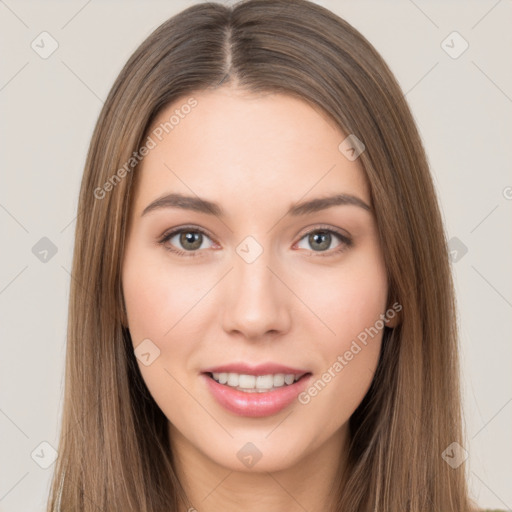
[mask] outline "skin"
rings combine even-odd
[[[353,339],[385,313],[388,285],[374,214],[354,205],[341,205],[298,217],[284,214],[292,204],[339,192],[355,195],[371,206],[368,184],[359,160],[349,161],[337,147],[346,136],[321,110],[301,100],[280,94],[255,95],[225,86],[220,89],[193,94],[199,104],[145,157],[139,169],[130,214],[122,274],[123,289],[129,327],[134,347],[149,338],[161,353],[148,367],[137,361],[148,389],[169,421],[169,436],[177,461],[178,474],[194,507],[201,512],[222,511],[321,511],[330,510],[329,490],[336,482],[337,469],[344,467],[348,438],[348,420],[367,392],[376,369],[382,337],[382,330],[306,405],[296,402],[277,414],[261,418],[240,417],[224,409],[211,395],[199,374],[207,367],[236,361],[275,362],[312,371],[315,381],[350,347]],[[226,212],[225,218],[176,208],[156,209],[141,217],[144,207],[170,191],[217,201]],[[195,257],[176,255],[165,248],[172,247],[185,252],[190,246],[181,244],[179,234],[164,244],[158,242],[173,228],[190,225],[208,231]],[[344,243],[335,236],[319,249],[305,234],[316,227],[338,229],[354,243],[335,253]],[[235,250],[249,234],[260,244],[264,252],[250,265]],[[263,456],[251,469],[243,465],[236,455],[247,442],[253,443]],[[160,113],[153,126],[158,126],[189,98],[178,100]]]

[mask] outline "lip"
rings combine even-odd
[[[296,373],[308,373],[293,384],[284,386],[274,390],[266,392],[244,392],[217,382],[206,372],[201,375],[209,391],[218,403],[227,410],[239,416],[250,417],[262,417],[274,415],[291,405],[300,393],[304,391],[312,377],[311,373],[299,370]],[[287,371],[282,371],[282,365],[281,370],[275,371],[276,370],[269,371],[265,374],[278,373],[295,373],[291,368],[287,368]],[[247,367],[242,372],[237,364],[237,371],[231,370],[234,373],[244,373],[252,375],[260,375],[263,373],[247,373],[248,369]],[[228,368],[228,366],[217,367],[220,368]],[[252,371],[256,371],[253,366]]]
[[[209,368],[202,370],[202,373],[234,373],[252,375],[259,375],[280,374],[278,373],[301,375],[308,373],[310,373],[309,370],[294,368],[274,363],[265,363],[257,365],[249,365],[246,363],[241,362],[239,363],[233,363]]]

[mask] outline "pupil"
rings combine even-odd
[[[201,245],[201,237],[202,237],[201,233],[193,232],[183,232],[180,238],[180,242],[185,248],[189,250],[198,249]],[[191,244],[192,245],[187,247],[187,244]]]
[[[324,232],[317,232],[317,233],[310,235],[310,242],[312,246],[316,245],[312,241],[317,242],[319,238],[323,238],[323,244],[321,239],[320,241],[320,249],[326,249],[329,247],[330,243],[330,233]]]

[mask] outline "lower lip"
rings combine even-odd
[[[274,390],[266,392],[243,392],[229,386],[221,384],[216,381],[207,374],[202,374],[210,391],[219,404],[231,412],[241,416],[252,417],[260,417],[269,416],[277,413],[289,406],[305,388],[311,377],[311,373],[305,376],[293,384],[284,386]]]

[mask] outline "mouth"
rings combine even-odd
[[[262,417],[274,415],[291,405],[302,391],[306,388],[312,377],[311,372],[279,366],[279,372],[275,372],[276,366],[266,366],[262,369],[244,367],[240,373],[233,371],[232,367],[221,367],[200,372],[207,389],[216,402],[226,410],[239,416],[252,417]],[[239,364],[236,369],[241,369]]]
[[[310,372],[296,373],[277,373],[273,374],[257,375],[229,372],[205,372],[204,374],[216,382],[222,385],[227,386],[241,392],[250,393],[263,393],[272,392],[282,388],[291,386],[311,374]]]

